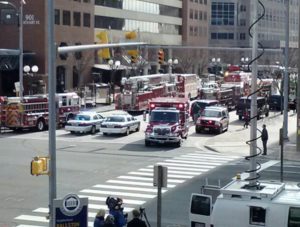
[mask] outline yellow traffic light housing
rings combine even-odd
[[[131,58],[131,63],[137,63],[137,56],[136,55],[132,55]]]
[[[48,157],[42,157],[36,156],[31,162],[31,175],[37,175],[35,176],[42,175],[47,175],[48,173]]]
[[[158,52],[158,63],[161,65],[165,64],[164,63],[164,53],[163,49],[160,49]]]

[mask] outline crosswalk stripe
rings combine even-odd
[[[153,181],[153,178],[142,177],[126,176],[120,176],[117,178],[122,179],[130,179],[134,180],[149,181]],[[180,180],[168,179],[168,182],[175,183],[183,183],[184,181],[185,180]]]
[[[15,227],[47,227],[45,226],[30,225],[25,225],[21,224],[23,225],[18,225]]]
[[[157,196],[155,195],[146,194],[134,193],[123,192],[115,191],[104,191],[88,189],[86,189],[79,191],[82,193],[101,194],[107,194],[109,197],[109,195],[124,196],[132,197],[149,198],[154,198]]]
[[[92,201],[99,201],[106,202],[107,197],[100,197],[85,195],[77,195],[81,198],[86,197],[90,200],[89,201],[91,200]],[[125,204],[140,205],[144,204],[147,201],[137,200],[123,199],[123,203]]]
[[[155,188],[148,188],[132,187],[127,186],[111,185],[107,185],[98,184],[93,186],[93,187],[100,188],[116,189],[121,190],[130,190],[137,191],[148,192],[152,192],[156,193],[157,191],[157,189]],[[164,192],[168,190],[162,189],[162,192]]]
[[[97,209],[95,210],[103,209],[108,210],[108,209],[107,205],[93,204],[89,204],[88,207],[90,209]],[[124,207],[124,210],[122,211],[126,212],[130,212],[135,208]],[[94,214],[93,218],[95,216]]]
[[[231,161],[231,159],[229,160],[220,159],[216,159],[212,157],[208,158],[204,157],[205,158],[195,157],[186,157],[180,156],[182,157],[174,157],[174,160],[182,160],[191,161],[195,161],[199,160],[209,162],[209,164],[212,159],[214,163],[222,163],[226,162]]]
[[[180,163],[195,164],[204,165],[208,165],[217,166],[223,164],[221,163],[211,162],[207,163],[209,162],[199,161],[190,161],[180,160],[172,159],[168,159],[163,161],[166,161],[164,162]]]
[[[205,172],[209,170],[210,169],[196,168],[181,167],[175,166],[167,166],[168,168],[168,170],[178,170],[189,171],[198,172],[200,174],[203,172]],[[152,166],[147,166],[150,167]]]
[[[170,172],[168,171],[168,181],[170,177],[171,178],[180,178],[189,179],[193,177],[194,176],[190,176],[184,175],[186,176],[180,175],[169,174]],[[149,176],[153,177],[153,173],[138,172],[132,171],[133,172],[129,172],[129,174],[136,175]]]
[[[48,208],[38,208],[32,211],[35,213],[41,213],[48,214],[49,210]],[[93,212],[88,212],[88,217],[90,218],[94,218],[95,217],[97,213]],[[108,210],[107,208],[106,210]]]
[[[13,219],[20,220],[30,221],[41,222],[48,223],[49,221],[50,220],[46,219],[46,217],[37,216],[31,215],[21,215],[16,217]]]
[[[196,156],[203,157],[203,156],[220,158],[227,159],[232,159],[230,160],[240,158],[240,156],[225,155],[219,154],[212,154],[210,155],[202,153],[196,151],[195,153],[191,153],[186,155]]]
[[[193,172],[181,171],[169,170],[168,168],[168,173],[174,173],[184,175],[189,175],[194,176],[199,175],[199,172]],[[152,172],[154,171],[152,169],[140,168],[139,171]]]
[[[128,185],[132,185],[147,186],[152,186],[153,188],[153,183],[141,182],[128,181],[116,180],[109,180],[106,182],[110,183],[123,184]],[[172,184],[168,184],[167,187],[168,188],[173,188],[177,185]]]
[[[199,165],[187,164],[175,163],[161,162],[156,163],[159,165],[171,166],[186,167],[191,167],[198,168],[196,167],[202,168],[206,168],[211,169],[216,167],[214,166],[205,166]]]

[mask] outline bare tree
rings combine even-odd
[[[91,75],[90,71],[92,66],[94,62],[94,53],[93,51],[89,51],[87,52],[75,52],[74,55],[73,60],[74,58],[74,66],[78,75],[78,87],[82,87],[89,79],[88,76]]]

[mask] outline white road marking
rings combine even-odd
[[[116,178],[123,179],[137,180],[146,181],[152,181],[153,183],[153,178],[144,177],[140,177],[128,176],[122,175],[124,176],[120,176]],[[168,179],[168,182],[173,183],[183,183],[184,181],[185,180],[180,180]]]
[[[85,189],[80,191],[82,193],[101,194],[105,194],[109,196],[109,195],[122,196],[134,197],[147,198],[154,198],[157,196],[155,195],[145,194],[135,193],[131,193],[115,191],[107,191],[95,190],[89,189]]]
[[[130,181],[114,180],[109,180],[106,182],[111,183],[122,184],[129,185],[133,185],[146,186],[150,186],[154,187],[153,184],[153,183],[140,182]],[[172,184],[168,184],[167,187],[168,188],[173,188],[177,185]]]
[[[214,166],[218,166],[224,163],[209,162],[208,164],[208,162],[200,161],[190,161],[180,160],[172,159],[168,159],[163,161],[166,161],[164,162],[180,163],[194,164],[205,165],[209,165],[207,164]]]
[[[168,166],[168,171],[169,169],[174,170],[178,170],[191,171],[198,172],[200,175],[200,173],[208,171],[210,169],[195,168],[178,167],[177,167],[176,165],[174,166]],[[147,167],[152,167],[153,169],[153,166],[149,166]]]
[[[139,191],[146,192],[150,192],[157,193],[157,189],[155,188],[148,188],[132,187],[126,186],[112,185],[108,185],[96,184],[98,185],[94,185],[93,187],[100,188],[113,189],[124,190]],[[162,191],[164,192],[168,190],[163,189]]]
[[[156,163],[159,165],[173,166],[184,167],[191,167],[198,168],[196,167],[202,168],[206,168],[211,169],[216,167],[214,166],[204,166],[200,165],[186,164],[175,163],[161,162]]]
[[[50,220],[46,219],[46,217],[37,216],[29,215],[21,215],[19,216],[14,218],[14,219],[19,220],[31,221],[40,222],[48,223],[49,221]]]
[[[82,198],[86,197],[90,200],[89,201],[91,200],[92,201],[97,201],[106,202],[107,197],[99,197],[95,196],[83,195],[77,195]],[[140,205],[144,204],[147,201],[137,200],[123,199],[124,204]]]
[[[181,175],[179,175],[169,174],[170,172],[168,171],[168,181],[170,177],[171,178],[181,178],[188,179],[193,178],[193,176]],[[132,171],[133,172],[129,172],[128,174],[135,175],[148,176],[152,176],[153,178],[153,173],[138,172]]]

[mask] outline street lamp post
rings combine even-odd
[[[37,73],[39,68],[37,67],[39,66],[33,65],[31,68],[29,65],[25,65],[23,69],[26,74],[32,76],[36,73]],[[30,88],[32,88],[32,83],[30,83]],[[32,90],[29,90],[28,94],[29,93],[30,96],[30,92]],[[30,72],[31,69],[32,75]]]
[[[17,12],[18,17],[19,29],[19,84],[20,82],[19,95],[20,99],[24,98],[23,97],[23,1],[21,0],[19,10],[18,10],[17,6],[10,2],[6,1],[0,1],[0,4],[9,5],[15,9],[18,13]]]
[[[108,62],[109,67],[110,65],[111,71],[111,84],[109,98],[109,103],[111,103],[110,100],[111,91],[112,91],[113,99],[113,103],[115,99],[114,100],[115,92],[115,70],[116,70],[120,67],[121,63],[121,62],[117,60],[117,61],[114,62],[113,58],[112,60],[111,58]]]

